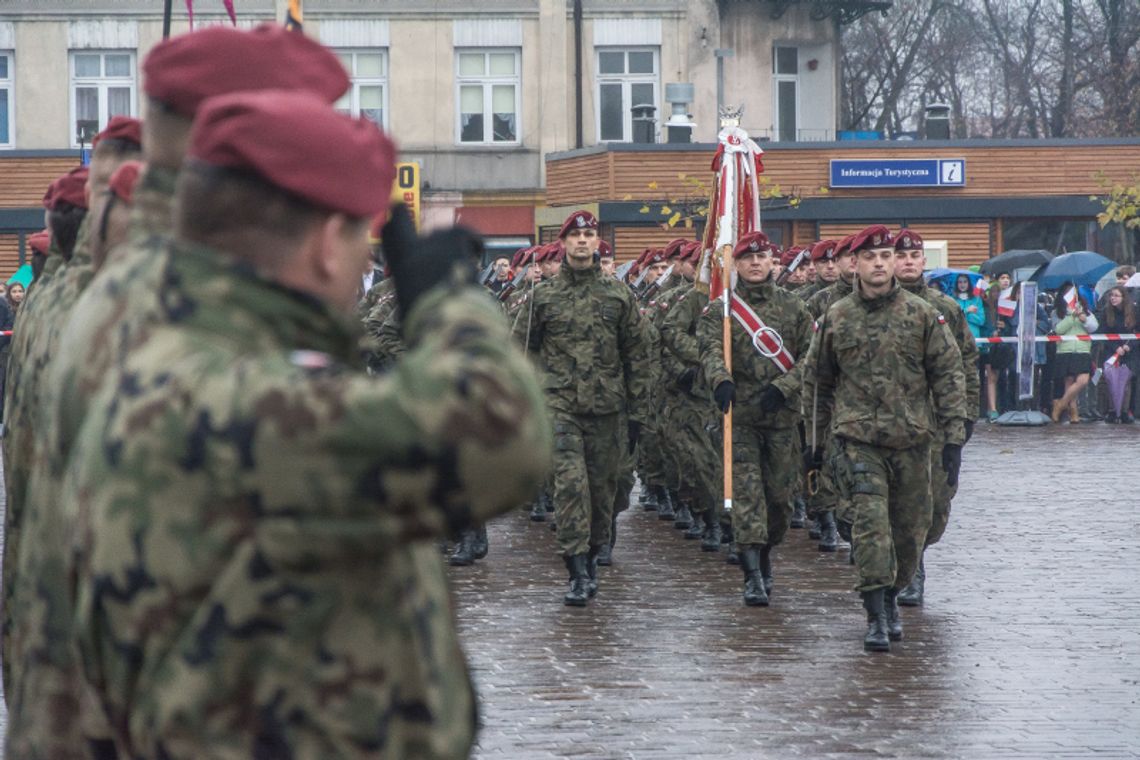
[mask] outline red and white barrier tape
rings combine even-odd
[[[1035,336],[1034,341],[1056,343],[1062,342],[1140,340],[1140,333],[1104,333],[1106,334],[1082,335],[1071,335],[1061,336],[1055,335]],[[1018,343],[1021,338],[1014,336],[1007,337],[976,337],[976,343]]]

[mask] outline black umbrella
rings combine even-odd
[[[1011,273],[1017,269],[1037,267],[1050,261],[1055,257],[1049,252],[1042,249],[1033,250],[1021,249],[1013,249],[1002,253],[982,263],[979,271],[984,274],[991,275],[1003,273]]]

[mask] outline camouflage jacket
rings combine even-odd
[[[725,364],[723,337],[723,304],[718,301],[714,307],[706,307],[697,328],[701,359],[710,388],[714,389],[723,381],[733,381],[736,387],[733,413],[752,418],[762,427],[785,428],[793,426],[798,422],[803,368],[811,341],[812,321],[802,301],[790,292],[776,286],[771,275],[766,281],[753,284],[739,280],[733,293],[752,308],[765,324],[777,332],[796,364],[786,373],[771,359],[759,353],[748,334],[734,317],[731,326],[732,370],[730,374]],[[763,414],[759,409],[760,398],[769,385],[777,387],[785,397],[784,407],[773,414]]]
[[[6,504],[3,567],[4,598],[3,639],[3,669],[5,692],[10,702],[22,687],[12,681],[24,664],[22,644],[16,649],[13,640],[15,619],[27,601],[23,594],[17,594],[17,578],[31,475],[37,465],[36,438],[44,433],[46,420],[43,401],[48,364],[56,351],[49,349],[49,332],[55,325],[54,336],[58,336],[58,322],[64,318],[62,313],[71,303],[64,300],[68,293],[75,294],[67,283],[78,280],[71,269],[80,270],[90,260],[87,251],[89,226],[85,217],[80,227],[72,259],[67,261],[57,252],[51,257],[57,264],[50,276],[41,276],[38,287],[28,293],[15,325],[11,341],[5,389],[5,433],[3,445]],[[34,593],[35,578],[28,579]]]
[[[370,369],[375,372],[384,371],[395,358],[382,348],[381,329],[386,319],[396,311],[397,305],[394,288],[394,281],[390,277],[375,286],[368,292],[376,296],[370,309],[362,321],[366,337],[365,347],[366,360]]]
[[[962,417],[967,420],[975,419],[979,410],[980,398],[980,385],[978,369],[979,354],[976,341],[970,330],[964,313],[955,300],[938,289],[927,286],[922,279],[913,283],[900,283],[904,289],[922,298],[942,315],[962,357],[963,370],[965,382],[965,404]]]
[[[815,320],[819,320],[831,304],[852,293],[854,283],[841,277],[833,283],[819,289],[806,300],[808,310]]]
[[[846,438],[886,448],[903,449],[928,443],[939,433],[947,442],[961,444],[964,440],[963,413],[965,390],[961,356],[940,314],[922,299],[906,292],[896,282],[887,294],[870,300],[859,291],[833,304],[814,339],[809,364],[805,370],[805,399],[818,387],[818,429]]]
[[[711,402],[711,389],[705,379],[697,333],[697,329],[704,309],[709,304],[708,293],[700,290],[690,284],[689,288],[678,294],[670,303],[660,325],[660,329],[663,351],[670,354],[671,360],[664,363],[667,368],[672,368],[677,374],[664,377],[664,385],[682,392],[676,385],[681,372],[694,367],[698,372],[690,393],[691,397]]]
[[[652,369],[645,322],[632,295],[626,286],[602,274],[599,265],[578,271],[566,266],[559,276],[533,290],[533,319],[530,326],[529,349],[536,352],[549,405],[554,411],[587,415],[611,414],[626,410],[631,420],[644,424],[650,420]],[[520,342],[526,341],[525,318],[514,325],[514,334]]]
[[[646,309],[645,314],[653,325],[654,355],[658,363],[655,388],[672,392],[676,390],[675,381],[686,368],[685,364],[665,345],[662,330],[671,306],[674,302],[692,289],[694,283],[678,276],[673,284],[650,301]]]
[[[356,313],[358,318],[362,321],[366,319],[379,300],[391,294],[393,289],[394,284],[390,276],[385,278],[374,284],[366,291],[358,303]]]
[[[510,340],[496,305],[475,289],[429,292],[407,321],[410,349],[404,361],[382,377],[367,376],[356,348],[357,330],[309,297],[260,279],[212,250],[176,245],[158,299],[165,311],[151,338],[116,362],[75,443],[64,494],[77,506],[77,632],[86,670],[127,756],[172,758],[466,758],[475,732],[474,698],[454,627],[442,557],[432,540],[517,506],[533,494],[551,462],[551,432],[534,372]]]

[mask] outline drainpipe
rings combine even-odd
[[[582,57],[582,27],[583,19],[582,0],[574,0],[573,7],[574,40],[575,60],[575,107],[576,129],[576,148],[584,147],[583,126],[583,80]]]

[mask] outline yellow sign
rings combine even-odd
[[[421,221],[421,185],[420,166],[415,162],[397,163],[397,173],[393,188],[392,202],[401,202],[406,205],[418,231]]]

